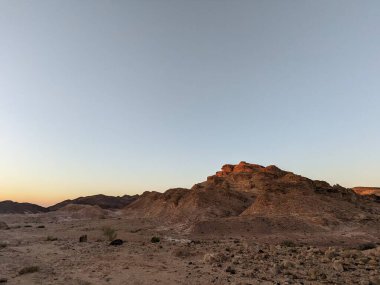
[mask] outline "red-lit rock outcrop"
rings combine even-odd
[[[341,221],[353,221],[359,219],[370,219],[378,217],[378,203],[363,199],[351,190],[338,185],[332,186],[323,181],[313,180],[280,169],[273,165],[265,167],[260,165],[241,162],[237,165],[227,164],[214,175],[208,177],[206,181],[196,184],[190,189],[177,188],[168,190],[164,193],[152,192],[146,192],[135,201],[125,208],[129,215],[157,218],[166,221],[199,221],[219,218],[238,217],[268,217],[286,219],[300,219],[309,223],[323,227],[336,225]]]

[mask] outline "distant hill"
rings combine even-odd
[[[91,196],[83,197],[71,200],[66,200],[50,207],[46,208],[35,204],[27,203],[22,203],[14,202],[9,200],[0,202],[0,214],[26,214],[41,213],[58,210],[66,206],[71,204],[78,205],[85,205],[98,206],[103,209],[121,209],[133,202],[138,198],[138,194],[133,196],[126,195],[119,197],[109,196],[100,194]]]
[[[358,194],[363,195],[375,195],[380,197],[380,187],[354,187],[353,190],[354,191]]]
[[[7,200],[8,201],[4,201],[0,202],[0,214],[20,214],[35,213],[39,213],[48,212],[48,209],[38,205],[29,203],[20,203]]]
[[[98,206],[98,205],[93,206],[91,205],[73,204],[69,204],[61,208],[56,211],[51,212],[54,216],[54,214],[59,216],[59,217],[79,219],[99,219],[107,217],[109,213],[109,211]]]
[[[70,200],[66,200],[48,208],[51,211],[55,211],[60,209],[70,204],[81,205],[87,205],[98,206],[104,209],[119,209],[123,208],[133,202],[138,198],[138,195],[131,196],[127,195],[121,196],[109,196],[100,194],[98,195],[88,196],[84,197],[80,197],[76,199]]]

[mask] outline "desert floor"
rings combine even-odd
[[[0,231],[0,280],[7,284],[149,284],[380,284],[380,234],[375,231],[371,234],[342,229],[332,233],[265,233],[255,232],[254,225],[248,230],[240,230],[225,226],[231,231],[207,232],[207,228],[197,234],[180,234],[184,230],[179,227],[164,227],[157,221],[130,219],[116,215],[102,219],[72,219],[49,214],[30,215],[0,215],[0,221],[6,222],[11,229]],[[108,226],[117,230],[118,238],[126,241],[120,246],[110,246],[102,231],[103,226]],[[37,272],[20,274],[20,270],[30,266],[38,266]],[[78,238],[86,233],[89,241],[80,243]],[[372,242],[372,249],[361,248],[362,244]],[[160,243],[151,243],[152,236],[160,237]]]

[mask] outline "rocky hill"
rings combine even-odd
[[[18,214],[37,213],[41,213],[46,212],[49,210],[45,208],[38,205],[33,204],[29,203],[20,203],[7,200],[8,201],[4,201],[0,202],[0,214]]]
[[[363,195],[374,195],[380,197],[380,187],[354,187],[353,190],[355,192],[358,194]]]
[[[89,205],[73,204],[69,204],[61,208],[56,211],[51,212],[50,214],[55,215],[60,218],[81,219],[95,219],[104,218],[109,215],[108,214],[109,211],[104,209],[97,205]]]
[[[124,209],[130,215],[152,218],[160,218],[160,220],[175,222],[193,222],[197,223],[213,219],[213,225],[217,224],[214,219],[227,218],[235,218],[253,220],[270,220],[270,224],[276,223],[285,227],[290,223],[297,225],[303,224],[313,227],[326,227],[338,225],[342,223],[350,223],[364,221],[373,221],[378,219],[380,213],[379,204],[369,199],[365,199],[350,189],[344,188],[338,185],[332,186],[323,181],[315,181],[287,171],[282,170],[275,166],[265,166],[243,162],[236,165],[229,164],[225,165],[214,175],[208,177],[206,181],[196,184],[190,189],[177,188],[168,190],[164,193],[152,192],[146,192]]]
[[[131,196],[127,195],[121,196],[108,196],[100,194],[98,195],[88,196],[84,197],[80,197],[76,199],[70,200],[66,200],[50,207],[49,208],[50,211],[55,211],[64,207],[70,204],[81,205],[85,205],[98,206],[104,209],[120,209],[128,205],[133,202],[137,199],[138,195]]]

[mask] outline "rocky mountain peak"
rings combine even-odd
[[[219,177],[225,177],[231,174],[248,174],[265,173],[269,173],[275,175],[276,177],[285,176],[283,175],[288,174],[291,172],[284,171],[274,165],[270,165],[266,167],[263,166],[258,164],[254,164],[248,163],[244,161],[242,161],[236,165],[232,164],[226,164],[222,166],[221,170],[217,172],[214,176]]]
[[[251,164],[244,161],[239,162],[241,163],[235,165],[231,164],[226,164],[222,166],[221,171],[217,171],[215,175],[219,177],[223,177],[228,175],[232,173],[251,173],[258,172],[265,168],[266,167],[256,164]]]

